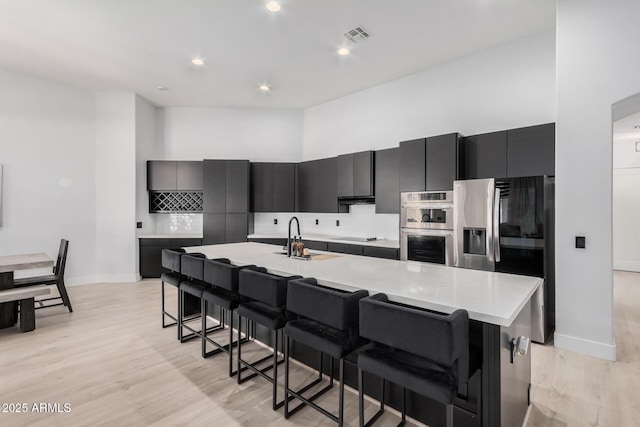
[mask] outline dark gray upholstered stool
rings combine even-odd
[[[266,272],[264,268],[260,269],[252,265],[240,267],[232,265],[228,259],[204,260],[204,282],[212,286],[208,289],[205,289],[202,295],[201,311],[202,315],[202,325],[201,330],[206,331],[208,302],[220,308],[220,323],[224,326],[226,312],[229,312],[229,344],[222,345],[210,338],[208,332],[202,333],[202,357],[206,358],[222,352],[229,353],[229,376],[235,375],[237,371],[233,370],[233,348],[241,338],[241,326],[238,322],[237,340],[234,342],[234,314],[240,302],[240,296],[238,292],[240,270],[245,268],[258,270]],[[207,343],[213,344],[217,348],[207,352]],[[245,337],[249,336],[249,323],[248,319]]]
[[[175,317],[165,310],[165,284],[166,283],[178,289],[181,281],[185,280],[185,278],[181,273],[181,257],[186,252],[182,249],[162,249],[162,266],[169,271],[161,274],[161,293],[162,315],[162,327],[164,328],[177,325],[177,317]],[[166,316],[173,320],[173,323],[166,324]]]
[[[285,419],[304,406],[310,406],[337,422],[339,426],[343,426],[344,398],[344,368],[345,356],[362,346],[365,342],[359,335],[359,300],[368,296],[368,292],[364,290],[352,292],[338,290],[318,285],[314,277],[289,281],[287,299],[287,310],[299,317],[294,320],[290,320],[285,327],[285,388],[284,413]],[[297,391],[289,389],[289,349],[290,339],[302,343],[320,352],[320,361],[319,378]],[[339,359],[339,404],[338,417],[312,402],[333,387],[333,359]],[[331,356],[331,372],[329,385],[307,398],[302,396],[303,392],[322,381],[322,354]],[[289,395],[303,401],[300,405],[289,412]]]
[[[277,366],[284,362],[284,358],[278,361],[278,342],[280,330],[284,328],[287,320],[286,308],[287,285],[289,280],[302,278],[298,276],[282,277],[265,272],[248,269],[244,269],[239,272],[239,293],[243,300],[239,305],[237,310],[240,325],[242,316],[265,327],[273,332],[273,363],[259,370],[258,365],[268,360],[271,356],[265,357],[251,364],[241,358],[242,341],[238,342],[238,372],[237,377],[238,385],[258,375],[273,383],[273,410],[279,409],[285,401],[277,402]],[[243,366],[248,368],[254,372],[243,379],[241,375]],[[273,368],[272,378],[265,373]]]
[[[192,328],[188,322],[199,319],[202,315],[201,312],[189,317],[184,317],[184,302],[185,294],[191,295],[198,300],[198,305],[200,308],[203,292],[211,287],[204,282],[204,262],[206,259],[205,255],[198,253],[182,254],[181,261],[181,273],[184,277],[179,286],[178,291],[178,339],[181,343],[193,339],[202,337],[203,331]],[[217,330],[223,329],[225,325],[221,324],[207,330],[210,332]],[[190,333],[185,335],[183,329],[187,329]]]
[[[451,427],[453,422],[453,399],[459,394],[465,396],[469,377],[469,326],[468,313],[464,310],[458,310],[449,315],[439,314],[390,302],[385,294],[377,294],[360,300],[360,335],[372,341],[372,345],[358,354],[359,410],[360,426],[364,426],[363,372],[369,372],[383,379],[383,391],[385,379],[403,387],[402,426],[406,420],[404,395],[407,389],[446,405],[446,426]],[[366,425],[370,425],[384,412],[384,390],[380,409]]]

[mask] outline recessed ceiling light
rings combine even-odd
[[[349,55],[350,51],[348,48],[341,48],[337,51],[338,55],[343,56]]]
[[[167,91],[168,89],[167,87],[163,86],[158,86],[157,89],[159,91]]]
[[[200,66],[204,65],[204,63],[203,59],[199,58],[193,58],[191,62],[192,62],[193,65]]]
[[[263,84],[259,86],[259,89],[264,92],[268,92],[272,89],[271,88],[270,86],[266,84]]]
[[[271,1],[267,3],[266,8],[271,12],[276,12],[280,11],[281,7],[279,3],[275,1]]]

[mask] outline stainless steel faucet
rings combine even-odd
[[[291,242],[291,229],[292,221],[295,220],[297,225],[298,236],[301,238],[300,226],[298,218],[294,216],[290,219],[288,229],[287,250],[287,257],[291,257],[292,253]]]

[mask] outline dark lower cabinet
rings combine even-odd
[[[198,246],[202,244],[202,239],[183,238],[179,239],[166,239],[144,238],[139,238],[139,267],[140,275],[144,278],[159,278],[165,270],[162,267],[162,262],[161,257],[163,249],[167,249],[194,246]]]
[[[350,244],[338,243],[328,242],[328,251],[356,255],[363,255],[363,245],[354,245]]]
[[[304,240],[304,236],[303,235],[303,240],[305,247],[311,250],[316,250],[327,251],[328,249],[328,244],[329,243],[320,241]],[[285,243],[286,245],[286,241],[285,239]]]
[[[400,258],[399,253],[399,249],[395,248],[389,248],[369,246],[363,246],[363,255],[365,256],[395,260],[399,260]]]

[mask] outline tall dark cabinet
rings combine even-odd
[[[252,233],[253,219],[250,213],[250,165],[248,160],[204,160],[203,179],[203,244],[233,243],[247,241],[247,235]]]
[[[323,213],[338,213],[337,176],[337,157],[329,158],[317,160],[317,208],[316,212]]]
[[[399,147],[375,151],[375,199],[376,213],[395,214],[399,214],[400,204],[400,199],[399,195],[400,191],[399,174],[400,174],[399,161]]]
[[[465,175],[464,158],[464,142],[461,136],[455,133],[426,138],[426,191],[453,190],[453,181],[460,179],[464,179]]]
[[[424,191],[426,187],[426,176],[425,172],[426,166],[426,139],[423,138],[399,143],[400,155],[400,175],[399,180],[401,192]]]

